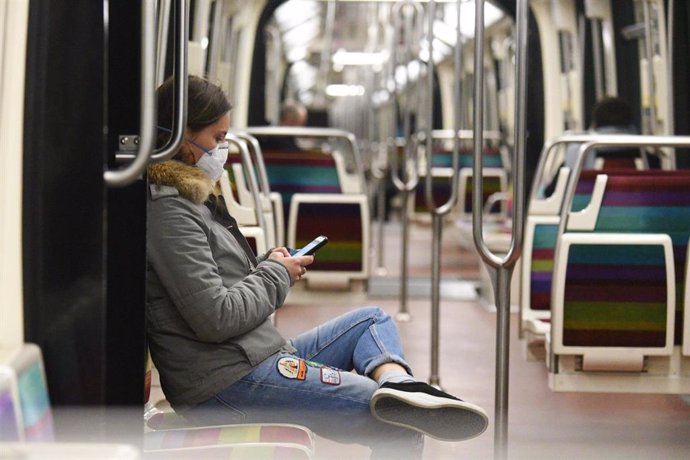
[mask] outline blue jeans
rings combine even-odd
[[[249,423],[294,423],[308,427],[318,434],[340,442],[365,444],[372,448],[372,458],[420,458],[423,450],[423,436],[415,431],[378,421],[369,411],[369,400],[379,385],[367,376],[379,365],[391,362],[400,364],[411,373],[409,366],[404,360],[401,343],[395,322],[379,307],[366,307],[345,314],[292,339],[291,343],[297,350],[296,354],[277,353],[258,365],[252,372],[208,400],[185,413],[186,417],[197,423],[210,424]]]

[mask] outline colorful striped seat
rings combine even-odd
[[[540,360],[544,357],[540,354],[535,355],[529,350],[536,350],[529,342],[543,343],[544,335],[548,333],[550,326],[554,255],[558,237],[557,232],[560,219],[559,213],[563,202],[551,204],[550,209],[545,207],[527,216],[525,228],[525,242],[521,264],[522,276],[520,310],[521,314],[520,329],[522,336],[526,338],[525,343],[528,359]],[[571,212],[581,211],[589,204],[596,177],[601,174],[602,170],[583,170],[577,180],[575,194],[570,205]],[[612,176],[629,174],[631,169],[617,169],[605,171]],[[553,199],[562,200],[563,196],[554,196]],[[561,179],[569,177],[565,174]]]
[[[286,214],[286,222],[292,195],[296,193],[342,193],[335,161],[330,155],[316,152],[264,152],[263,155],[267,173],[272,191],[280,193],[283,199],[283,203]]]
[[[683,323],[688,242],[690,235],[690,171],[629,171],[624,174],[601,174],[597,178],[589,206],[581,212],[568,214],[566,231],[558,237],[554,270],[552,317],[552,352],[557,356],[582,355],[582,370],[608,370],[647,371],[653,385],[661,374],[669,392],[681,391],[674,384],[676,374],[658,361],[679,353],[683,338]],[[645,388],[645,379],[635,378],[636,388]],[[563,375],[571,367],[554,367]],[[562,377],[551,381],[561,383]]]
[[[281,424],[244,424],[212,427],[177,429],[147,433],[144,439],[144,448],[147,458],[190,458],[191,452],[200,458],[294,460],[307,460],[313,458],[314,440],[310,431],[297,425]]]
[[[663,245],[571,245],[568,257],[563,304],[563,345],[568,346],[609,347],[664,347],[666,343],[666,305],[668,293],[666,289],[666,263]]]
[[[326,235],[329,239],[328,244],[318,252],[315,263],[309,268],[308,283],[321,281],[345,285],[352,279],[366,279],[368,275],[368,260],[367,255],[369,224],[368,202],[364,193],[347,193],[341,181],[347,175],[336,156],[321,152],[306,151],[302,152],[264,152],[264,160],[271,189],[282,196],[288,246],[298,248],[320,235]]]
[[[237,424],[216,426],[190,427],[188,421],[169,410],[160,410],[149,401],[153,368],[153,363],[148,355],[144,394],[146,403],[144,416],[145,422],[145,432],[143,442],[145,458],[176,459],[202,458],[207,459],[225,459],[310,460],[314,454],[314,435],[308,428],[292,424],[259,423],[253,424]]]
[[[485,146],[483,150],[482,164],[485,167],[504,168],[504,163],[498,146]],[[435,148],[432,154],[432,167],[452,167],[452,150],[448,150],[444,148]],[[459,168],[472,168],[473,164],[473,150],[469,147],[461,147],[459,158]]]
[[[299,248],[307,244],[316,236],[323,234],[328,236],[329,240],[328,244],[319,250],[314,262],[309,268],[310,272],[314,270],[349,271],[363,271],[363,260],[359,256],[364,250],[363,244],[364,240],[361,209],[359,203],[342,203],[336,206],[330,203],[308,202],[300,202],[296,210],[300,217],[296,224],[295,241],[294,246]]]
[[[531,218],[529,235],[531,244],[530,249],[529,281],[529,308],[533,310],[550,311],[550,303],[553,263],[556,244],[559,218],[544,218]],[[583,210],[589,203],[596,176],[601,172],[594,170],[584,170],[581,174],[576,189],[571,208],[573,212]]]
[[[685,283],[684,282],[688,239],[690,235],[690,174],[683,171],[648,171],[635,174],[630,173],[620,176],[609,175],[593,233],[658,233],[670,235],[672,241],[675,272],[676,300],[674,343],[680,345],[682,338],[682,318]],[[644,254],[611,252],[609,259],[610,270],[617,272],[623,280],[632,275],[627,267],[651,263],[652,258],[645,260]],[[623,281],[622,286],[613,284],[600,293],[600,299],[626,288],[628,293],[634,292],[637,288],[636,279],[632,278],[627,282]],[[566,293],[566,313],[570,302],[577,302],[577,295]],[[652,286],[645,282],[644,295],[651,295]],[[657,280],[649,272],[649,283]],[[657,276],[661,262],[657,261]],[[614,258],[614,254],[619,254],[619,259]],[[566,277],[566,288],[569,285]],[[575,283],[573,289],[577,290]]]
[[[439,205],[446,202],[450,196],[452,171],[452,150],[436,147],[432,154],[432,193],[435,203]],[[413,217],[420,221],[422,216],[429,213],[426,204],[426,171],[420,174],[419,184],[415,189],[413,211]],[[485,146],[482,163],[485,170],[495,171],[502,170],[504,163],[499,148],[495,146]],[[492,193],[504,192],[506,187],[505,179],[500,179],[497,174],[485,174],[483,185],[483,201],[485,204],[488,198]],[[459,170],[466,173],[461,175],[461,179],[471,178],[472,166],[474,162],[471,147],[461,147],[459,158]],[[471,214],[472,200],[472,187],[470,182],[464,186],[464,193],[460,197],[459,207],[461,215],[466,216]],[[493,213],[501,213],[502,209],[493,209]]]

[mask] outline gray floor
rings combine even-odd
[[[517,314],[512,314],[508,453],[510,459],[690,459],[690,405],[678,396],[582,393],[553,393],[547,387],[547,371],[542,363],[526,362],[521,353],[517,332]],[[442,297],[440,376],[444,390],[483,407],[491,416],[491,426],[481,437],[461,443],[451,443],[427,440],[425,459],[492,459],[493,454],[495,314],[476,300],[463,300],[466,290],[462,296],[448,295]],[[305,290],[303,284],[294,290],[277,316],[278,327],[289,337],[360,305],[379,305],[393,315],[400,309],[400,302],[394,297],[400,250],[399,229],[391,223],[386,230],[385,263],[390,275],[377,284],[387,288],[371,298],[362,290],[334,292]],[[430,300],[411,294],[408,306],[413,321],[398,324],[409,359],[419,379],[427,379],[430,371]],[[445,283],[476,280],[478,273],[476,258],[466,249],[461,249],[451,228],[443,237],[443,270]],[[410,245],[415,251],[410,257],[410,275],[415,286],[423,285],[430,272],[430,228],[421,226],[412,230]],[[357,446],[342,445],[320,438],[316,441],[318,459],[351,459],[368,458],[368,449]]]

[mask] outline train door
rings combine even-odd
[[[154,2],[65,0],[58,3],[40,0],[29,2],[24,107],[22,232],[23,246],[23,341],[38,343],[44,354],[51,401],[54,406],[133,406],[139,410],[126,417],[125,431],[139,432],[143,399],[145,351],[144,335],[146,188],[141,177],[129,185],[110,189],[104,181],[104,170],[118,168],[114,153],[135,142],[139,133],[141,53],[143,41],[151,38],[142,36],[142,20],[152,24]],[[71,420],[70,428],[97,441],[113,431],[109,411],[100,410],[85,418]]]

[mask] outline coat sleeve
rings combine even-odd
[[[284,301],[290,287],[290,278],[287,269],[281,264],[272,260],[263,261],[252,271],[243,261],[243,255],[231,254],[224,255],[222,269],[217,262],[218,251],[226,246],[229,253],[236,245],[233,239],[224,242],[213,241],[213,250],[209,241],[219,238],[206,224],[199,210],[192,204],[179,199],[165,199],[149,207],[149,225],[147,241],[149,262],[178,311],[199,339],[206,342],[219,343],[241,335],[252,330],[264,322]],[[220,237],[234,238],[229,234]]]

